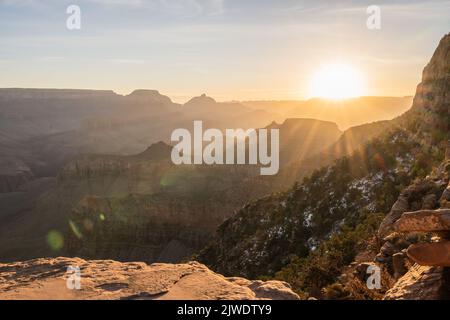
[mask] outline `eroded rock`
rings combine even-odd
[[[156,264],[148,265],[144,263],[122,263],[110,260],[87,261],[77,258],[55,258],[53,259],[39,259],[23,262],[0,264],[0,300],[23,299],[39,300],[46,299],[69,300],[106,300],[129,299],[186,300],[256,300],[260,299],[293,300],[299,299],[298,295],[293,292],[288,284],[280,281],[252,281],[240,278],[226,278],[213,272],[203,265],[196,262],[192,262],[184,264]],[[80,290],[68,289],[67,282],[71,274],[66,273],[69,266],[80,268]]]
[[[445,284],[445,279],[443,271],[443,268],[439,267],[419,266],[415,264],[403,277],[399,279],[395,285],[387,292],[384,298],[386,300],[437,300],[442,298]]]
[[[400,219],[395,223],[395,229],[399,232],[429,232],[446,231],[450,230],[450,209],[442,209],[438,210],[423,210],[415,212],[404,213]]]
[[[408,256],[413,260],[420,265],[425,266],[433,266],[450,267],[450,242],[445,242],[429,243],[415,244],[410,246],[407,251]]]

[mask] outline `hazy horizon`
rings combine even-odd
[[[43,1],[23,0],[0,0],[0,87],[35,87],[111,89],[120,94],[128,94],[136,88],[156,88],[177,102],[184,102],[199,94],[199,88],[219,101],[240,100],[304,100],[314,95],[311,85],[316,74],[324,66],[337,63],[351,66],[361,75],[359,96],[410,96],[414,94],[423,69],[438,42],[450,28],[450,0],[424,1],[379,1],[382,23],[380,31],[366,28],[367,8],[373,2],[345,0],[329,4],[323,1],[310,2],[289,0],[282,3],[271,0],[245,2],[232,0],[137,0],[129,1],[115,0]],[[67,7],[76,3],[81,9],[81,30],[66,29]]]
[[[185,100],[179,100],[157,89],[153,88],[140,88],[132,89],[131,91],[122,93],[112,89],[79,88],[70,88],[64,87],[60,88],[54,87],[0,87],[0,90],[58,90],[65,91],[63,90],[86,91],[109,91],[117,95],[122,96],[127,96],[132,94],[133,92],[141,90],[148,91],[156,91],[160,94],[164,96],[168,97],[175,103],[180,104],[184,104],[188,102],[193,98],[205,95],[215,100],[219,103],[225,103],[236,102],[240,103],[251,102],[276,102],[280,103],[297,102],[306,102],[316,100],[321,100],[333,102],[337,100],[319,97],[312,97],[293,99],[246,99],[240,100],[232,98],[228,100],[220,100],[216,99],[216,97],[204,92],[195,94]],[[368,98],[410,98],[414,97],[414,93],[410,95],[398,96],[370,95],[366,95],[354,97],[344,98],[339,100],[345,101],[357,99]]]

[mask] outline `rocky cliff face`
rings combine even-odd
[[[139,300],[259,300],[263,299],[280,300],[295,300],[299,299],[287,283],[276,281],[252,281],[241,278],[226,278],[211,271],[206,267],[196,262],[191,262],[184,264],[156,264],[148,265],[142,262],[121,263],[109,260],[86,261],[78,258],[57,258],[53,259],[40,259],[18,263],[0,264],[0,300]],[[68,267],[79,268],[80,284],[79,288],[70,278],[74,273],[67,273]]]
[[[421,122],[418,127],[423,131],[429,132],[431,127],[433,132],[438,129],[442,130],[447,133],[450,125],[448,118],[450,114],[450,33],[442,39],[430,62],[424,70],[421,84],[418,86],[416,95],[414,99],[413,107],[411,112],[419,112],[421,115]]]
[[[445,153],[445,161],[434,169],[432,173],[425,178],[404,190],[388,215],[380,226],[379,235],[388,237],[383,240],[383,248],[391,248],[385,252],[381,251],[378,257],[379,262],[390,265],[396,279],[402,276],[394,286],[386,294],[385,299],[430,299],[449,298],[450,288],[449,276],[450,258],[450,247],[448,242],[450,231],[450,140],[448,140]],[[450,137],[450,35],[446,35],[441,41],[430,62],[424,70],[422,82],[418,87],[413,107],[410,113],[419,113],[421,122],[416,125],[425,143],[435,139],[437,135],[442,135],[444,141]],[[403,248],[396,246],[396,242],[403,242]],[[410,265],[409,270],[405,265]]]

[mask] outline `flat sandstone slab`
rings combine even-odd
[[[395,223],[395,227],[396,231],[401,232],[433,232],[450,231],[450,209],[442,209],[438,210],[423,210],[421,211],[404,213],[399,220]]]
[[[415,244],[410,246],[407,251],[407,255],[418,264],[422,266],[431,266],[450,267],[450,242],[445,242],[431,243]]]
[[[298,295],[293,292],[288,284],[280,281],[251,281],[239,278],[227,278],[213,272],[203,265],[196,262],[192,262],[184,264],[167,264],[123,263],[109,260],[87,261],[77,258],[51,258],[49,259],[37,259],[23,262],[0,264],[0,300],[113,300],[117,299],[186,300],[256,300],[261,299],[294,300],[299,299]],[[67,271],[69,267],[80,269],[79,289],[74,288],[76,274]]]

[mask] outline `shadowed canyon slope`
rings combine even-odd
[[[170,160],[171,147],[160,141],[138,155],[121,155],[89,154],[74,156],[59,172],[57,178],[37,178],[19,187],[17,191],[0,195],[0,204],[3,209],[0,238],[5,245],[0,251],[0,259],[8,261],[60,254],[76,255],[88,258],[111,258],[125,261],[176,262],[187,257],[207,244],[216,228],[238,208],[250,200],[261,196],[276,189],[288,186],[290,180],[264,178],[260,176],[258,166],[174,166]],[[313,154],[337,140],[341,133],[333,123],[312,120],[290,119],[280,125],[271,124],[280,129],[281,155],[282,165],[293,162],[302,155]],[[54,248],[48,243],[48,236],[56,233],[64,243]]]

